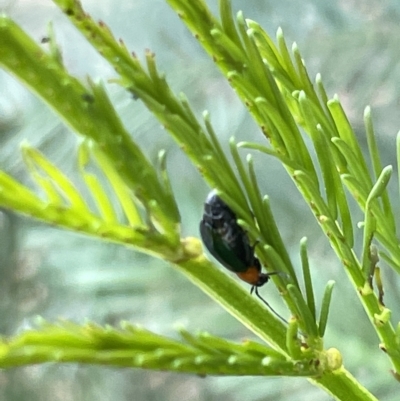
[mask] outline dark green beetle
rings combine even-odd
[[[200,234],[205,245],[211,254],[225,267],[229,270],[237,274],[239,278],[255,287],[259,287],[265,284],[269,279],[269,274],[261,273],[261,265],[254,253],[254,248],[250,245],[248,236],[241,226],[238,225],[236,216],[232,210],[221,199],[213,190],[207,197],[204,207],[204,212],[202,220],[200,224]]]
[[[263,298],[258,294],[258,288],[267,283],[271,275],[276,274],[278,272],[263,273],[260,262],[254,252],[254,246],[250,245],[248,236],[244,230],[237,222],[237,218],[235,214],[225,202],[217,195],[215,189],[209,193],[205,202],[203,217],[200,223],[200,232],[202,240],[208,250],[224,267],[233,272],[241,279],[251,285],[251,293],[255,292],[258,297],[281,319],[286,322],[281,316],[277,314]]]

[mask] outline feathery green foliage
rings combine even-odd
[[[90,324],[79,326],[70,322],[60,322],[56,325],[39,320],[39,329],[28,330],[12,339],[12,341],[0,343],[0,364],[2,368],[45,362],[73,362],[176,371],[220,375],[261,375],[314,376],[322,373],[322,366],[328,368],[329,354],[327,354],[325,365],[319,360],[310,365],[309,360],[297,361],[287,359],[273,349],[251,341],[238,344],[204,333],[193,335],[180,329],[181,339],[176,340],[155,334],[143,328],[133,326],[126,322],[122,322],[122,329],[118,329]]]
[[[225,76],[263,132],[267,144],[230,141],[231,164],[220,143],[206,111],[199,122],[184,95],[176,96],[157,67],[154,54],[146,51],[146,67],[117,40],[103,22],[97,23],[84,11],[77,0],[54,0],[97,51],[113,66],[119,78],[113,80],[143,102],[176,141],[209,184],[237,214],[239,223],[256,244],[257,255],[267,270],[287,273],[271,276],[293,316],[287,327],[231,279],[215,268],[203,253],[199,239],[181,237],[180,215],[168,177],[165,153],[161,152],[158,166],[154,167],[130,136],[117,115],[102,84],[90,81],[83,83],[70,75],[63,65],[54,36],[50,33],[51,51],[47,54],[7,16],[0,17],[0,65],[14,75],[47,103],[82,138],[77,157],[81,176],[93,200],[94,208],[66,176],[43,155],[25,143],[22,149],[25,163],[40,193],[26,187],[4,172],[0,173],[0,206],[75,231],[129,246],[168,261],[270,346],[264,346],[250,342],[241,345],[208,335],[195,336],[182,331],[184,341],[172,340],[125,324],[123,331],[91,325],[43,325],[38,331],[29,331],[1,343],[0,366],[9,367],[41,362],[80,362],[208,374],[284,376],[306,376],[338,400],[375,400],[374,396],[361,386],[343,366],[340,352],[335,349],[325,350],[323,340],[326,329],[334,281],[327,282],[321,306],[316,305],[305,239],[300,244],[304,291],[273,216],[268,197],[261,194],[251,155],[243,162],[241,148],[252,149],[276,158],[281,162],[311,210],[346,272],[392,365],[395,378],[400,374],[400,338],[390,321],[390,309],[384,306],[376,249],[396,273],[400,273],[400,250],[396,236],[396,225],[387,190],[393,167],[381,165],[369,109],[364,112],[369,151],[368,157],[364,155],[338,97],[329,98],[319,75],[313,84],[295,43],[290,52],[279,29],[276,45],[258,24],[239,13],[235,21],[228,0],[220,0],[220,20],[214,17],[203,1],[167,0]],[[347,195],[356,201],[364,214],[362,250],[354,246],[354,228]],[[86,168],[93,161],[109,182],[112,196],[102,188],[97,177]],[[373,276],[377,279],[378,295],[373,290]]]

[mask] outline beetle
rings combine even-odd
[[[286,320],[276,313],[270,305],[262,298],[258,292],[258,287],[262,286],[268,282],[271,275],[279,273],[277,272],[263,273],[260,261],[255,255],[254,248],[250,243],[249,237],[245,231],[237,222],[237,216],[229,206],[218,196],[216,191],[212,190],[207,197],[204,206],[204,211],[202,219],[200,223],[200,233],[203,243],[214,258],[226,268],[236,274],[239,278],[252,286],[250,292],[255,294],[259,298],[270,308],[273,313],[286,323]]]

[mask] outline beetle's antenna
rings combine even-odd
[[[253,286],[251,289],[250,293],[252,294],[254,292],[259,299],[277,316],[280,320],[287,324],[288,324],[288,321],[287,321],[273,309],[267,301],[259,294],[257,286]]]

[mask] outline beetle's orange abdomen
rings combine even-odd
[[[257,285],[258,281],[259,283],[259,278],[260,274],[259,270],[260,269],[255,266],[251,266],[244,272],[238,272],[236,273],[239,278],[248,283],[252,285]]]

